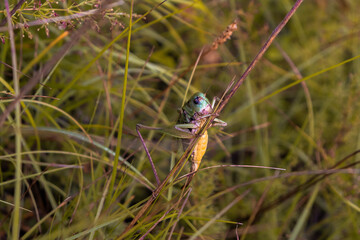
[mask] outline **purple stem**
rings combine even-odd
[[[154,174],[157,182],[158,187],[160,185],[160,181],[154,164],[153,162],[150,154],[143,138],[139,130],[140,130],[141,126],[137,124],[136,127],[136,131],[141,141],[146,153],[152,168]]]

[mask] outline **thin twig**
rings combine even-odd
[[[142,236],[138,239],[141,240],[145,239],[145,237],[161,222],[175,206],[179,205],[177,204],[181,201],[181,197],[178,202],[171,207],[163,214],[161,218],[157,220],[155,224]],[[191,190],[191,189],[189,190],[183,205],[182,204],[182,208],[181,208],[179,213],[180,215],[182,211],[184,206],[187,201],[189,196],[190,196]]]
[[[188,190],[187,195],[178,213],[177,218],[171,229],[168,239],[169,240],[173,239],[172,238],[172,235],[178,222],[180,218],[180,216],[182,213],[186,203],[187,203],[189,198],[192,191],[192,190],[191,186]]]

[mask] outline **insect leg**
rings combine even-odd
[[[227,126],[227,123],[224,121],[220,119],[216,118],[215,118],[212,124],[212,126],[218,126],[223,127]]]
[[[223,127],[227,126],[227,123],[224,121],[220,119],[216,118],[213,121],[213,122],[211,126],[216,126]],[[205,118],[207,118],[211,116],[215,115],[215,114],[211,113],[211,114],[204,115],[200,117],[200,119]],[[216,116],[217,115],[219,114],[216,114]]]
[[[136,131],[141,141],[146,153],[149,160],[154,174],[156,179],[157,185],[160,185],[160,181],[154,164],[148,149],[144,140],[140,132],[140,129],[143,128],[147,129],[151,129],[153,128],[149,127],[139,124],[137,124],[136,127]]]
[[[214,109],[216,101],[217,100],[221,100],[219,98],[215,96],[212,101],[211,106],[212,109]]]

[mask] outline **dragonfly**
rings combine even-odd
[[[183,140],[183,144],[184,148],[188,146],[190,142],[199,132],[205,123],[207,118],[211,116],[214,112],[215,103],[218,98],[216,97],[210,102],[204,93],[198,92],[193,95],[184,105],[182,108],[178,109],[179,115],[177,123],[173,126],[164,128],[158,127],[150,127],[145,125],[139,124],[136,125],[136,129],[151,165],[158,185],[160,185],[160,181],[154,164],[148,149],[140,132],[140,129],[157,130],[163,133]],[[195,173],[199,168],[202,159],[206,151],[208,142],[208,134],[205,130],[196,144],[190,157],[190,161],[191,165],[190,169],[191,173]],[[227,126],[227,123],[217,118],[216,117],[210,126],[218,126],[223,127]],[[189,177],[185,187],[190,182],[193,174]]]

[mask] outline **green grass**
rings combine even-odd
[[[176,121],[188,87],[187,98],[196,91],[206,92],[209,98],[222,95],[232,79],[238,80],[273,31],[292,7],[295,1],[166,1],[134,1],[116,2],[109,10],[93,11],[107,4],[96,1],[50,1],[25,1],[12,16],[14,38],[7,26],[5,2],[0,5],[0,76],[0,239],[106,239],[191,239],[357,239],[360,233],[359,151],[360,147],[360,84],[360,19],[358,12],[360,5],[357,0],[337,1],[305,1],[290,20],[234,95],[226,104],[219,117],[229,124],[223,130],[211,128],[208,150],[189,189],[182,190],[186,178],[178,178],[189,172],[189,164],[183,164],[187,156],[178,151],[179,141],[152,131],[142,130],[160,178],[164,183],[158,188],[148,160],[134,129],[138,123],[151,126],[168,126]],[[29,88],[11,113],[5,116],[20,88]],[[237,29],[226,41],[222,33],[237,18]],[[202,47],[204,50],[189,86],[189,80]],[[255,166],[277,167],[287,170],[281,171]],[[216,49],[209,48],[216,39],[219,45]],[[13,9],[16,5],[11,1],[8,9]]]

